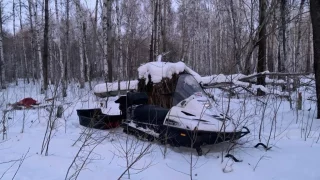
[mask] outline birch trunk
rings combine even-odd
[[[83,17],[83,13],[81,9],[81,7],[80,0],[78,0],[76,3],[76,8],[78,19],[77,25],[78,27],[78,31],[80,36],[79,41],[79,46],[80,64],[80,88],[84,88],[85,84],[85,77],[84,60],[84,43],[83,26],[83,22],[84,24]]]
[[[69,29],[70,31],[69,24],[69,14],[70,0],[66,0],[66,30],[65,34],[66,38],[66,61],[65,65],[66,63],[65,78],[65,83],[67,83],[67,80],[71,80],[71,64],[69,60],[69,45],[70,47],[69,38]],[[66,87],[67,89],[67,86]]]
[[[309,73],[313,72],[311,70],[311,43],[312,39],[311,32],[312,26],[311,28],[309,24],[308,29],[308,37],[307,46],[307,50],[306,65],[305,72]]]
[[[305,0],[301,0],[298,15],[298,30],[297,45],[295,49],[295,55],[294,59],[295,59],[294,67],[295,71],[297,66],[297,61],[299,61],[301,56],[299,55],[301,55],[300,48],[302,32],[301,26],[302,22],[301,23],[302,19],[302,13]]]
[[[3,9],[2,1],[0,1],[0,58],[1,64],[0,62],[1,78],[1,87],[2,89],[6,89],[6,85],[5,68],[4,54],[3,47],[3,36],[2,27],[3,21],[2,17]]]
[[[15,18],[15,0],[12,0],[12,11],[13,15],[12,13],[13,21],[13,48],[12,57],[14,65],[15,81],[17,86],[18,84],[18,63],[16,55],[17,50],[16,43],[16,35]]]
[[[117,23],[117,27],[118,43],[119,43],[117,51],[118,51],[118,59],[119,57],[118,61],[119,63],[118,67],[119,75],[119,79],[120,81],[124,80],[123,77],[124,72],[122,71],[124,70],[123,63],[124,65],[123,61],[122,50],[122,46],[121,29],[121,24],[122,26],[121,19],[119,3],[119,0],[116,0],[116,7]]]
[[[53,59],[54,57],[53,52],[49,54],[49,59],[47,60],[49,60],[50,80],[50,84],[54,84],[55,83],[54,70]],[[48,45],[49,49],[53,49],[53,43],[52,41],[48,41]],[[51,36],[50,39],[54,38],[53,37],[53,35],[49,35]]]
[[[44,0],[44,25],[43,42],[43,55],[42,53],[43,59],[42,58],[43,63],[43,89],[45,93],[48,88],[48,69],[49,51],[49,0]]]
[[[86,66],[86,77],[88,81],[90,90],[92,90],[91,79],[90,75],[91,73],[91,68],[90,63],[88,58],[88,54],[86,46],[87,46],[86,43],[87,45],[86,41],[87,43],[86,28],[86,24],[83,20],[83,43],[84,51],[84,55]]]
[[[100,59],[98,57],[100,49],[97,48],[100,47],[98,36],[97,24],[98,18],[98,10],[99,0],[96,0],[95,8],[94,25],[94,37],[95,43],[93,43],[93,48],[95,53],[95,70],[99,70],[100,71],[96,65],[99,64],[100,64],[101,61],[97,61]]]
[[[32,8],[33,10],[33,5],[32,0],[28,0],[28,4],[29,18],[30,27],[31,35],[31,50],[32,48],[31,56],[31,60],[30,64],[32,68],[31,74],[33,81],[34,85],[35,83],[35,78],[34,73],[37,72],[35,69],[36,68],[34,64],[34,58],[36,53],[35,48],[35,38],[34,33],[33,18],[34,18],[33,15]]]
[[[106,81],[112,82],[113,81],[112,68],[112,59],[111,55],[112,51],[112,29],[111,18],[112,4],[112,0],[104,0],[104,12],[103,21],[104,29],[103,27],[104,45],[104,69],[105,77]]]
[[[108,9],[109,0],[104,0],[103,3],[103,36],[103,65],[104,77],[106,84],[108,81],[108,11],[107,13]]]
[[[267,5],[266,0],[259,0],[259,30],[260,28],[259,35],[259,40],[260,38],[259,45],[258,60],[257,67],[257,71],[258,73],[262,72],[266,70],[266,24],[264,23],[266,18],[266,11]],[[257,78],[257,84],[260,85],[265,86],[265,76],[262,76]],[[259,88],[257,90],[257,94],[258,96],[265,95],[265,94],[266,93]]]
[[[23,34],[22,36],[22,59],[21,57],[22,61],[22,64],[24,64],[24,68],[23,73],[25,78],[24,79],[26,78],[27,80],[28,85],[30,83],[29,76],[28,64],[26,56],[25,40],[25,36]],[[19,0],[19,13],[20,27],[20,31],[23,32],[22,15],[22,5],[21,0]]]
[[[65,65],[63,59],[63,53],[61,45],[62,37],[61,39],[62,33],[61,28],[61,24],[59,16],[58,0],[55,0],[55,6],[56,24],[57,22],[56,29],[56,33],[57,43],[59,54],[59,63],[61,71],[60,78],[60,82],[62,86],[62,96],[65,97],[67,96],[67,88],[65,78]]]
[[[33,8],[34,13],[35,31],[35,39],[36,51],[39,64],[39,66],[40,84],[41,88],[40,93],[43,94],[44,94],[44,84],[43,69],[43,65],[41,52],[40,41],[40,23],[38,19],[38,10],[37,5],[38,3],[33,1],[34,0],[29,0],[30,4]]]
[[[155,24],[156,18],[156,13],[155,15],[156,7],[156,1],[158,0],[153,0],[152,2],[152,6],[153,18],[154,20],[152,24],[151,40],[150,46],[150,50],[149,54],[150,52],[149,62],[152,62],[154,59],[154,54],[155,48],[154,50],[155,44],[156,28]]]
[[[167,31],[166,33],[167,27],[167,4],[165,0],[163,3],[163,17],[162,19],[163,23],[162,23],[163,25],[161,29],[162,43],[162,53],[166,53],[167,49],[166,44],[167,44],[166,40],[167,41],[166,37],[167,35]],[[165,59],[167,58],[163,57],[163,61],[165,61]]]

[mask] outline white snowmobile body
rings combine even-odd
[[[130,128],[132,132],[136,133],[138,131],[140,136],[141,132],[157,138],[162,142],[166,141],[173,145],[190,147],[191,145],[195,148],[199,148],[201,145],[208,144],[215,144],[220,142],[238,139],[249,133],[248,128],[246,132],[242,132],[234,123],[231,118],[227,117],[218,111],[218,110],[214,105],[213,99],[208,96],[194,77],[190,74],[180,74],[175,91],[172,95],[172,106],[170,109],[166,109],[159,106],[149,105],[146,102],[142,104],[141,98],[135,98],[141,104],[131,102],[132,104],[139,105],[130,109],[131,113],[131,117],[127,117],[127,121],[123,123],[123,128]]]

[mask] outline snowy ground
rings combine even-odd
[[[130,169],[130,179],[165,179],[169,180],[184,179],[212,179],[281,180],[320,180],[320,143],[319,136],[320,120],[315,119],[315,103],[305,99],[311,94],[301,87],[303,98],[303,110],[297,112],[290,109],[288,100],[272,97],[258,99],[252,98],[230,99],[231,110],[230,115],[246,124],[250,129],[252,133],[239,141],[244,144],[230,152],[243,161],[237,163],[227,158],[223,158],[222,152],[227,148],[228,143],[212,146],[206,155],[198,157],[194,151],[186,148],[168,148],[165,159],[163,155],[164,147],[156,143],[152,143],[146,154]],[[13,111],[6,114],[8,125],[6,138],[2,140],[2,126],[0,122],[0,179],[6,179],[37,180],[58,180],[65,179],[69,168],[69,178],[83,164],[77,158],[76,165],[70,167],[83,142],[78,142],[73,146],[74,142],[79,138],[85,128],[79,125],[76,109],[97,107],[99,103],[89,90],[79,90],[76,85],[68,87],[69,97],[63,101],[65,110],[63,117],[56,124],[53,138],[50,143],[48,156],[41,155],[41,147],[47,124],[49,113],[45,108],[38,110]],[[110,131],[93,131],[94,140],[89,138],[89,145],[79,154],[85,158],[96,143],[102,141],[91,153],[86,164],[80,173],[77,179],[118,179],[126,168],[125,149],[128,149],[129,164],[135,159],[140,151],[148,147],[149,143],[123,134],[121,128]],[[38,91],[37,85],[25,85],[21,81],[19,86],[12,85],[6,90],[0,92],[0,101],[2,110],[6,109],[6,104],[18,101],[25,97],[31,97],[44,103],[44,98]],[[219,90],[212,91],[222,111],[226,110],[229,99]],[[273,147],[269,152],[261,148],[253,148],[255,144],[259,142],[259,127],[263,117],[264,122],[262,127],[262,142],[267,143],[270,136],[269,145]],[[111,98],[108,107],[110,112],[117,112],[117,105],[112,102],[115,98]],[[16,172],[21,161],[14,161],[20,159],[24,156],[26,157],[17,173]],[[24,132],[21,133],[24,118],[25,122]],[[128,179],[128,175],[124,175],[122,179]],[[192,155],[192,164],[190,167],[191,153]],[[295,99],[295,93],[291,96]]]

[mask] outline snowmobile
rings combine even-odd
[[[201,146],[215,144],[226,141],[235,141],[250,133],[249,129],[245,127],[238,128],[234,123],[231,118],[222,113],[220,113],[214,105],[213,99],[209,97],[197,80],[190,73],[182,73],[179,77],[174,92],[169,94],[172,96],[172,106],[170,109],[148,103],[148,96],[146,92],[129,92],[115,101],[119,104],[119,108],[124,116],[124,120],[121,125],[124,132],[150,141],[156,140],[164,144],[168,144],[179,147],[179,146],[190,147],[197,150],[198,155],[202,156],[202,151]]]

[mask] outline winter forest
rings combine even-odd
[[[320,0],[0,0],[0,179],[46,179],[51,180],[104,179],[225,179],[298,180],[302,179],[319,180],[320,146]]]
[[[137,78],[136,68],[142,63],[155,60],[158,55],[163,54],[165,60],[173,62],[181,60],[202,75],[242,73],[247,75],[257,71],[259,36],[261,32],[265,37],[265,64],[263,69],[272,72],[312,72],[313,58],[312,28],[309,10],[309,1],[287,0],[268,0],[259,2],[258,0],[229,0],[225,1],[203,0],[135,0],[126,1],[116,0],[112,1],[90,0],[85,1],[75,0],[53,0],[49,1],[29,0],[3,0],[1,4],[2,45],[1,58],[2,62],[1,71],[2,86],[5,87],[7,83],[16,81],[20,78],[24,78],[28,81],[42,80],[45,89],[48,83],[52,83],[76,81],[80,83],[80,87],[84,87],[84,83],[107,75],[107,81],[112,81]],[[259,16],[260,10],[259,3],[265,3],[263,22],[259,22]],[[260,24],[264,25],[263,33]]]

